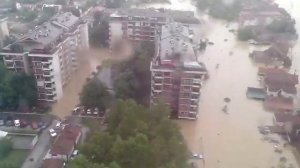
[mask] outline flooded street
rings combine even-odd
[[[264,168],[278,165],[280,157],[284,156],[288,158],[288,163],[296,164],[295,159],[290,150],[284,149],[284,154],[279,154],[274,152],[273,144],[262,140],[263,136],[258,131],[257,127],[261,125],[272,125],[273,116],[271,112],[264,112],[261,101],[249,100],[246,96],[246,90],[248,86],[259,86],[256,73],[257,69],[250,60],[248,55],[250,48],[247,43],[236,42],[236,36],[228,31],[232,27],[226,28],[226,23],[208,18],[205,22],[209,22],[204,28],[208,27],[210,31],[206,33],[207,38],[216,45],[208,46],[206,51],[200,58],[207,66],[210,76],[202,90],[199,109],[199,117],[197,121],[178,121],[183,133],[186,138],[189,148],[193,152],[203,152],[206,158],[205,163],[205,167],[212,168],[218,167],[227,168],[239,167],[248,168]],[[222,107],[225,105],[224,98],[229,97],[231,101],[228,105],[228,115],[222,112]],[[219,68],[215,70],[216,64],[219,64]],[[224,39],[229,39],[225,43]],[[274,136],[279,140],[281,138]],[[233,53],[230,57],[231,50]]]
[[[124,59],[128,57],[128,53],[130,52],[126,52],[121,54],[114,54],[110,53],[108,49],[90,49],[87,51],[82,51],[79,57],[80,63],[79,62],[80,65],[77,71],[73,74],[71,79],[69,83],[65,86],[63,96],[58,102],[53,105],[52,110],[52,114],[53,114],[61,118],[63,118],[71,114],[72,109],[78,105],[79,103],[79,94],[88,77],[90,77],[92,72],[96,72],[97,66],[102,64],[103,61],[108,60]]]
[[[177,122],[180,126],[189,148],[193,152],[199,152],[204,153],[205,159],[205,163],[201,161],[197,162],[198,167],[217,168],[263,168],[278,167],[280,157],[287,157],[286,167],[291,164],[295,167],[298,167],[296,160],[291,151],[291,147],[283,148],[283,154],[274,153],[274,144],[262,140],[265,137],[259,133],[257,127],[263,125],[272,125],[273,113],[264,111],[262,106],[262,102],[253,100],[247,99],[246,94],[246,90],[248,86],[258,87],[257,68],[253,64],[249,58],[249,52],[253,48],[246,43],[236,41],[236,36],[227,30],[237,27],[232,24],[226,29],[226,23],[209,17],[196,12],[198,18],[206,22],[198,27],[208,39],[214,43],[214,45],[210,45],[199,59],[205,63],[208,69],[210,77],[203,87],[201,95],[199,110],[199,117],[197,121],[190,121],[178,120]],[[171,5],[154,4],[146,7],[162,8],[160,7],[182,10],[195,10],[195,6],[190,5],[189,1],[171,0]],[[294,48],[293,64],[292,71],[300,67],[300,42]],[[297,25],[297,31],[300,32],[300,13],[296,10],[300,8],[300,1],[297,1],[294,5],[292,17],[296,17]],[[228,97],[232,100],[228,105],[228,114],[222,113],[222,107],[225,105],[224,98]],[[290,7],[290,2],[285,0],[277,0],[282,1],[280,6],[285,6]],[[280,141],[282,146],[284,142],[278,135],[270,135],[274,138]],[[219,64],[219,68],[215,70],[216,64]],[[228,39],[227,43],[223,39]],[[233,52],[232,56],[228,52]]]
[[[259,133],[257,127],[261,125],[272,125],[273,113],[264,111],[262,106],[262,102],[253,100],[247,99],[246,94],[246,90],[248,86],[258,87],[259,85],[257,78],[257,69],[250,60],[248,55],[251,48],[248,44],[236,41],[236,36],[227,30],[237,27],[233,24],[226,28],[226,22],[216,20],[204,15],[197,13],[197,17],[205,21],[199,27],[204,36],[214,43],[214,45],[209,45],[206,50],[198,59],[202,61],[206,64],[210,77],[205,83],[202,89],[199,110],[199,118],[195,121],[180,120],[176,121],[179,125],[191,151],[204,153],[205,159],[205,164],[201,161],[197,162],[198,167],[215,168],[269,168],[278,166],[280,157],[286,157],[287,161],[286,165],[292,164],[294,167],[298,167],[296,160],[291,151],[290,147],[283,148],[283,154],[274,153],[274,144],[262,140],[265,137]],[[60,117],[64,117],[70,114],[72,109],[78,104],[80,91],[86,80],[90,75],[102,61],[108,58],[112,58],[111,54],[106,50],[93,50],[81,55],[81,65],[69,84],[64,89],[64,96],[53,108],[53,113]],[[291,3],[292,0],[277,0],[279,4],[287,10],[296,20],[297,31],[300,32],[300,12],[296,11],[300,8],[300,0],[295,0]],[[196,11],[196,9],[189,1],[171,0],[171,5],[154,4],[140,7],[153,7],[160,8],[162,7],[181,10],[191,10]],[[293,50],[293,63],[292,70],[300,70],[300,43],[297,43]],[[231,101],[228,105],[228,114],[222,113],[222,107],[225,105],[224,98],[229,97]],[[277,135],[270,135],[281,141],[281,146],[284,142]],[[215,68],[218,63],[220,68]],[[118,59],[124,57],[115,57]],[[228,39],[227,43],[224,39]]]

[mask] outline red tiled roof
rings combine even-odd
[[[56,154],[67,155],[71,153],[75,146],[77,137],[80,136],[81,132],[81,127],[76,125],[74,125],[68,124],[70,125],[66,125],[64,129],[61,132],[59,136],[53,145],[50,152],[52,154]]]
[[[73,150],[75,145],[75,142],[72,140],[65,139],[62,137],[60,135],[53,145],[50,151],[50,154],[59,155],[66,155],[70,154]]]
[[[66,125],[64,129],[61,132],[60,136],[61,136],[65,139],[71,140],[75,142],[77,137],[79,136],[80,133],[81,135],[81,127],[77,125],[73,125],[69,124],[70,125]]]
[[[285,73],[285,70],[284,69],[274,68],[267,68],[259,67],[258,72],[258,74],[265,75],[271,73]]]
[[[42,168],[63,168],[64,164],[64,161],[61,159],[54,159],[50,158],[52,159],[47,159],[43,161]]]
[[[294,124],[298,124],[296,125],[300,124],[300,115],[295,115],[288,113],[275,113],[274,115],[277,122],[292,122]]]
[[[278,111],[286,111],[286,110],[290,111],[294,109],[294,105],[293,100],[292,98],[273,97],[268,97],[264,102],[264,106],[266,109]]]
[[[297,93],[297,89],[296,89],[295,85],[298,84],[298,75],[290,74],[284,71],[277,70],[273,69],[274,70],[270,70],[265,74],[265,78],[264,80],[266,85],[270,91],[277,91],[282,90],[288,93],[295,94]]]

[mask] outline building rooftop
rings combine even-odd
[[[294,115],[290,113],[280,113],[276,112],[278,113],[274,113],[275,119],[278,122],[290,122],[294,124],[300,125],[300,115]]]
[[[54,143],[50,151],[51,154],[57,154],[66,155],[72,152],[73,148],[74,150],[74,145],[76,144],[76,140],[79,135],[80,137],[81,131],[81,127],[76,125],[74,125],[68,124],[70,125],[66,125],[64,129],[61,132],[57,139]]]
[[[157,44],[157,56],[154,60],[153,65],[157,65],[161,67],[169,68],[173,68],[180,67],[189,70],[201,70],[206,71],[206,68],[204,64],[197,61],[197,51],[194,42],[197,41],[194,37],[194,31],[187,26],[174,22],[169,24],[162,26],[161,32],[158,33]]]
[[[264,107],[270,110],[279,111],[284,111],[282,112],[288,111],[292,111],[294,109],[294,105],[293,100],[292,98],[274,97],[267,97],[269,98],[265,99],[264,103]]]
[[[145,9],[131,8],[129,9],[121,9],[116,12],[113,16],[123,16],[140,17],[166,17],[168,16],[164,13],[159,11],[159,10],[151,8]]]
[[[176,23],[171,23],[162,27],[160,39],[160,57],[162,61],[165,60],[173,60],[178,59],[182,61],[183,62],[192,62],[196,61],[196,57],[194,49],[192,39],[193,41],[193,32],[189,32],[190,29],[186,26]],[[188,65],[188,63],[185,64]]]
[[[51,159],[46,159],[44,160],[41,168],[63,168],[64,166],[64,161],[62,159],[58,159],[50,158]]]
[[[201,22],[195,17],[194,12],[190,11],[186,11],[174,10],[165,9],[163,10],[162,10],[168,17],[173,18],[174,21],[177,22],[191,24],[198,24]]]
[[[126,16],[137,17],[143,17],[152,18],[150,17],[170,18],[174,21],[177,22],[191,24],[197,24],[201,22],[194,16],[194,12],[190,11],[171,10],[167,9],[156,9],[152,8],[142,9],[135,8],[125,9],[126,8],[115,11],[110,13],[113,13],[109,16],[114,17],[122,17]]]
[[[75,16],[70,12],[66,12],[66,13],[56,15],[53,17],[48,21],[39,26],[36,26],[34,30],[30,30],[13,44],[11,45],[17,44],[23,47],[24,51],[40,50],[44,49],[48,47],[50,49],[55,46],[50,45],[52,44],[56,41],[63,40],[63,34],[68,31],[72,29],[75,24],[79,22],[79,18]],[[10,44],[3,49],[6,50],[10,50]]]

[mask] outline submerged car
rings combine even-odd
[[[200,159],[204,159],[204,158],[203,154],[198,153],[194,153],[193,156],[193,158]]]

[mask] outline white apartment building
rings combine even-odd
[[[42,103],[50,104],[60,99],[63,94],[63,88],[69,81],[72,73],[78,69],[78,51],[89,47],[88,38],[88,25],[80,18],[75,16],[69,12],[66,13],[58,14],[53,17],[48,21],[32,30],[23,36],[14,43],[3,48],[0,53],[3,57],[4,63],[8,69],[17,72],[24,72],[35,76],[38,90],[38,100]]]

